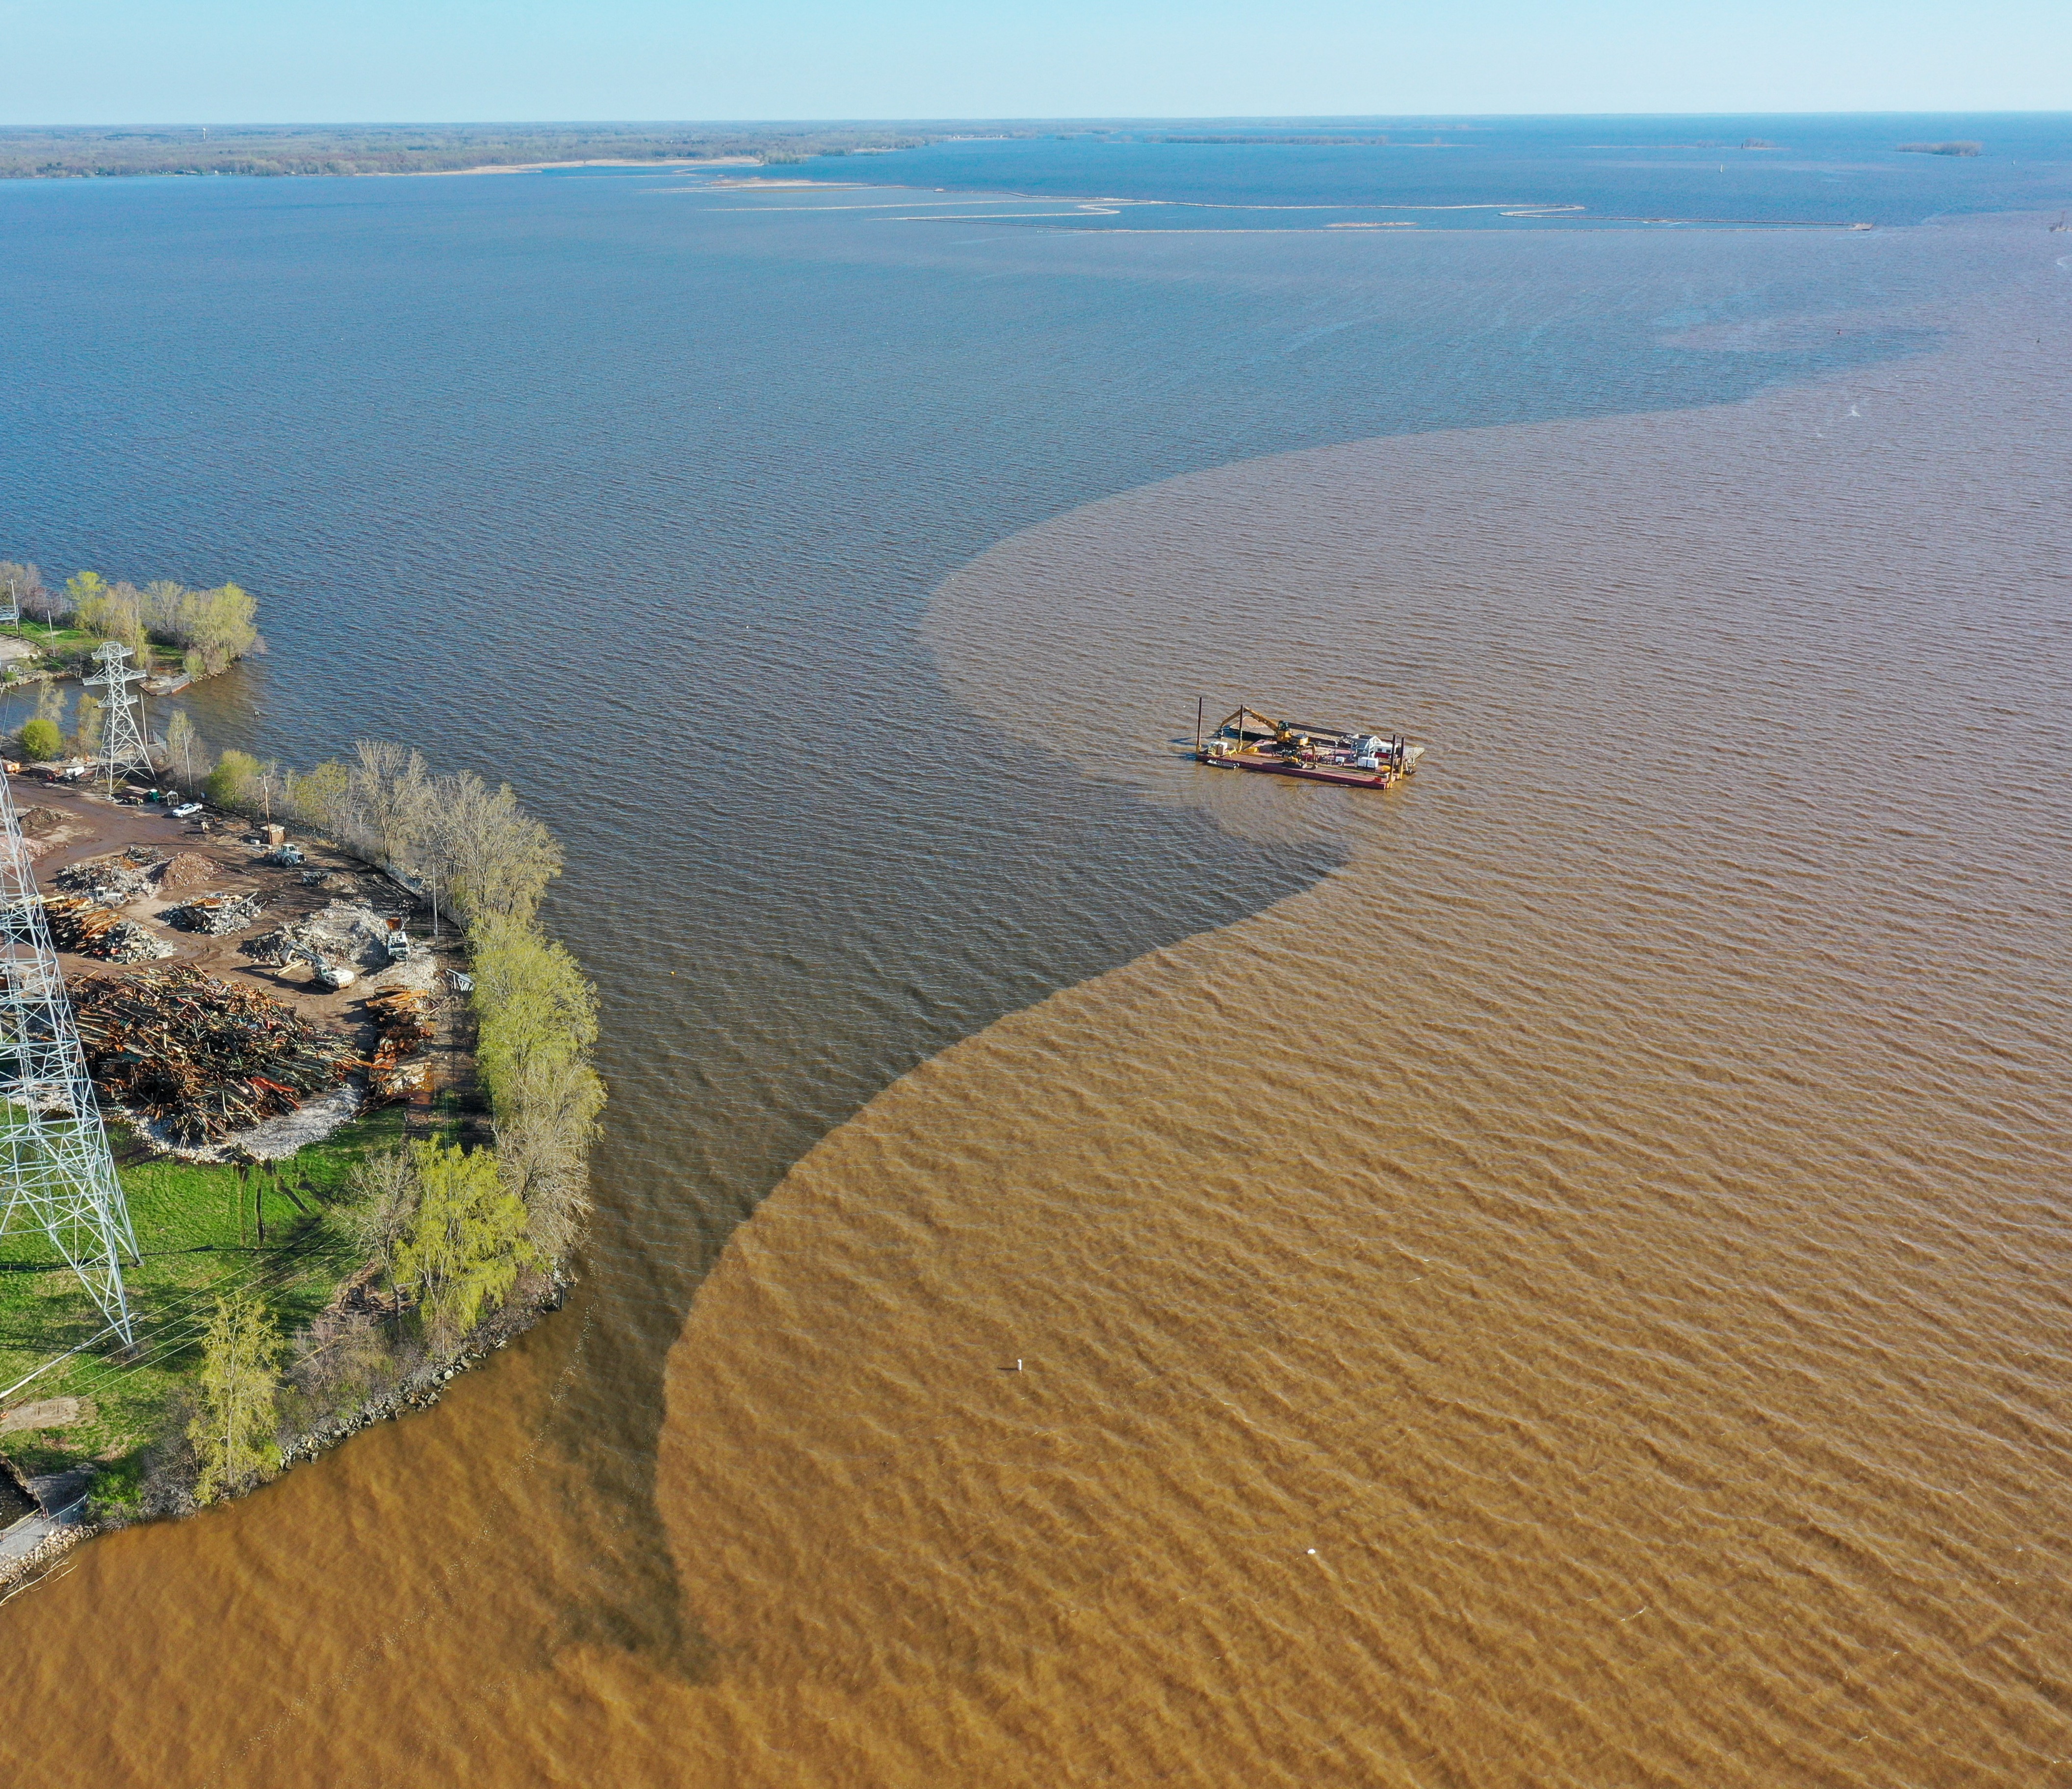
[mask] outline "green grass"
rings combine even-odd
[[[170,1407],[199,1363],[199,1340],[218,1293],[236,1284],[264,1286],[284,1332],[291,1335],[323,1309],[361,1263],[338,1215],[354,1166],[369,1152],[393,1146],[402,1139],[403,1109],[397,1106],[365,1117],[278,1166],[313,1215],[302,1213],[258,1170],[243,1182],[232,1167],[142,1160],[120,1169],[142,1264],[125,1272],[138,1347],[125,1361],[106,1339],[59,1363],[7,1398],[10,1405],[68,1395],[93,1400],[92,1420],[62,1430],[18,1432],[0,1437],[0,1448],[27,1472],[52,1471],[90,1459],[110,1466],[130,1459],[163,1430]],[[95,1306],[39,1232],[0,1238],[0,1388],[10,1384],[54,1355],[87,1342],[104,1326]],[[259,1243],[253,1211],[255,1186],[265,1207],[265,1241]],[[115,1136],[120,1160],[126,1139]]]
[[[26,621],[18,627],[5,630],[18,635],[48,660],[61,660],[96,649],[106,636],[96,632],[71,627],[48,628],[36,622]],[[179,671],[184,664],[184,654],[179,650],[154,643],[151,650],[154,663],[147,668],[154,673]]]

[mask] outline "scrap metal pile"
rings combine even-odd
[[[434,1034],[428,995],[417,989],[399,986],[368,997],[364,1006],[376,1024],[379,1042],[369,1067],[369,1087],[372,1102],[379,1104],[404,1099],[427,1084],[430,1063],[419,1054]]]
[[[290,1007],[255,990],[240,989],[184,965],[150,973],[88,977],[76,985],[71,997],[96,1090],[104,1097],[147,1119],[162,1122],[176,1142],[193,1147],[297,1109],[306,1099],[341,1084],[361,1063],[351,1038],[308,1024]]]
[[[84,895],[47,897],[44,904],[53,943],[61,950],[119,963],[135,963],[152,960],[174,954],[173,948],[153,935],[146,927]]]

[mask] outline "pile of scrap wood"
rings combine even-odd
[[[121,964],[148,961],[174,954],[174,948],[140,924],[125,918],[109,907],[83,895],[46,897],[44,907],[53,941],[60,949]]]
[[[152,973],[88,977],[75,985],[72,1001],[93,1084],[105,1097],[142,1117],[162,1122],[178,1142],[191,1147],[294,1110],[307,1098],[341,1084],[360,1063],[351,1038],[309,1025],[290,1007],[256,991],[235,988],[184,965]]]
[[[398,986],[368,997],[364,1004],[377,1029],[378,1043],[369,1067],[370,1101],[378,1104],[404,1099],[427,1084],[430,1064],[420,1053],[434,1034],[428,995],[417,989]]]
[[[64,893],[84,895],[108,906],[120,906],[153,893],[154,882],[150,867],[127,853],[105,855],[73,864],[59,871],[54,879],[55,886]]]
[[[166,910],[164,917],[171,923],[184,930],[219,936],[240,931],[257,921],[262,909],[257,895],[232,896],[217,892],[199,895],[181,906]]]

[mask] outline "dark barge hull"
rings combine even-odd
[[[1248,753],[1202,754],[1200,760],[1211,767],[1236,769],[1353,787],[1386,789],[1403,773],[1388,768],[1372,772],[1338,767],[1300,765],[1280,758]]]

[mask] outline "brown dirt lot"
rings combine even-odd
[[[442,1088],[471,1092],[470,1014],[464,1000],[448,994],[443,971],[467,968],[458,930],[442,920],[440,943],[432,946],[429,910],[385,874],[290,830],[290,837],[307,858],[300,868],[261,863],[265,847],[260,829],[240,818],[211,811],[178,820],[157,804],[125,804],[92,788],[49,782],[31,771],[10,779],[17,811],[40,807],[64,816],[55,844],[35,863],[39,884],[48,893],[57,873],[76,863],[142,845],[164,857],[186,853],[209,860],[217,874],[203,882],[130,903],[118,910],[175,950],[158,963],[125,966],[66,952],[59,954],[68,981],[94,975],[124,974],[185,963],[234,985],[255,988],[314,1022],[349,1033],[370,1049],[374,1034],[364,1000],[398,979],[395,969],[364,974],[347,989],[333,991],[318,985],[308,964],[270,967],[240,952],[240,944],[339,900],[367,907],[380,915],[401,916],[419,948],[433,952],[436,1021],[431,1084],[412,1104],[426,1106]],[[160,914],[187,897],[204,892],[257,895],[263,910],[257,922],[239,932],[214,937],[179,930],[163,923]],[[309,872],[323,872],[334,886],[316,886],[303,878]]]

